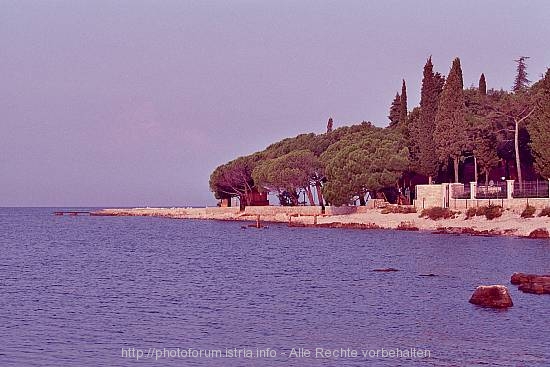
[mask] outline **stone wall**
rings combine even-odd
[[[441,184],[433,184],[431,185],[416,185],[416,199],[413,204],[417,209],[421,210],[425,208],[436,207],[444,207],[445,186]]]
[[[496,205],[501,206],[505,209],[509,209],[513,212],[520,213],[524,210],[527,204],[534,207],[538,210],[542,209],[546,207],[550,207],[550,198],[516,198],[512,199],[450,199],[449,204],[449,208],[455,210],[467,210],[468,208],[481,206]]]

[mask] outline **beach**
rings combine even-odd
[[[327,214],[317,214],[316,207],[271,207],[247,207],[243,213],[236,208],[118,208],[104,209],[93,213],[94,215],[113,216],[146,216],[179,219],[194,219],[244,221],[257,221],[259,216],[261,223],[269,222],[288,223],[292,226],[299,227],[350,228],[367,229],[371,228],[420,231],[491,236],[544,237],[533,235],[533,231],[550,230],[550,217],[521,218],[520,214],[514,211],[504,210],[501,216],[491,220],[478,216],[467,219],[465,213],[457,213],[454,218],[435,220],[427,218],[421,218],[419,213],[392,213],[384,214],[383,209],[369,209],[358,212],[354,210],[340,210],[343,214],[332,214],[333,210],[327,210]]]

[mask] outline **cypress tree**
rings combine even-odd
[[[400,114],[399,121],[403,127],[404,126],[405,126],[407,122],[407,112],[408,114],[407,107],[407,96],[405,80],[403,79],[402,83],[402,87],[400,99]]]
[[[427,61],[424,67],[421,91],[420,111],[418,118],[411,119],[409,122],[409,128],[411,151],[411,155],[415,164],[415,169],[420,173],[429,177],[429,182],[431,182],[431,178],[437,174],[438,170],[438,160],[434,153],[435,149],[435,144],[433,134],[435,127],[435,118],[437,110],[439,97],[444,83],[444,78],[438,73],[434,74],[431,56]]]
[[[523,91],[527,88],[530,81],[527,77],[528,73],[527,75],[525,60],[529,59],[529,57],[523,56],[518,59],[514,60],[517,64],[517,72],[514,83],[513,88],[512,88],[515,93]]]
[[[479,86],[478,88],[480,95],[485,96],[487,93],[486,80],[484,74],[482,73],[479,80]]]
[[[401,104],[401,97],[399,93],[396,93],[396,95],[390,107],[390,109],[388,117],[390,121],[389,127],[395,127],[400,122]]]
[[[459,58],[455,58],[445,84],[441,95],[436,118],[436,128],[434,134],[434,138],[436,146],[435,151],[440,163],[444,165],[452,158],[454,169],[454,182],[459,182],[458,177],[458,169],[459,161],[464,151],[467,147],[468,139],[468,126],[466,120],[465,101],[464,97],[462,72]]]

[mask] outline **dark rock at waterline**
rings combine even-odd
[[[519,285],[518,289],[523,292],[527,293],[540,294],[550,294],[550,275],[542,275],[519,273],[515,272],[511,277],[511,284]]]
[[[432,273],[427,273],[429,274],[419,274],[420,277],[437,277],[437,275]]]
[[[412,222],[410,222],[402,221],[396,228],[397,230],[408,231],[419,231],[419,228],[415,226]]]
[[[393,268],[377,268],[379,269],[374,269],[371,271],[376,272],[396,272],[400,270]]]
[[[472,295],[469,301],[470,303],[482,306],[496,308],[503,308],[512,307],[513,303],[508,290],[506,286],[500,285],[490,285],[488,286],[478,286]]]
[[[540,228],[533,230],[528,236],[528,238],[538,239],[543,238],[545,239],[550,238],[550,234],[546,228]]]

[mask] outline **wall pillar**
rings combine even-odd
[[[477,183],[475,182],[470,182],[470,199],[473,200],[475,199],[476,195],[476,189]]]
[[[514,188],[514,180],[506,180],[507,186],[507,199],[512,199],[512,196]]]

